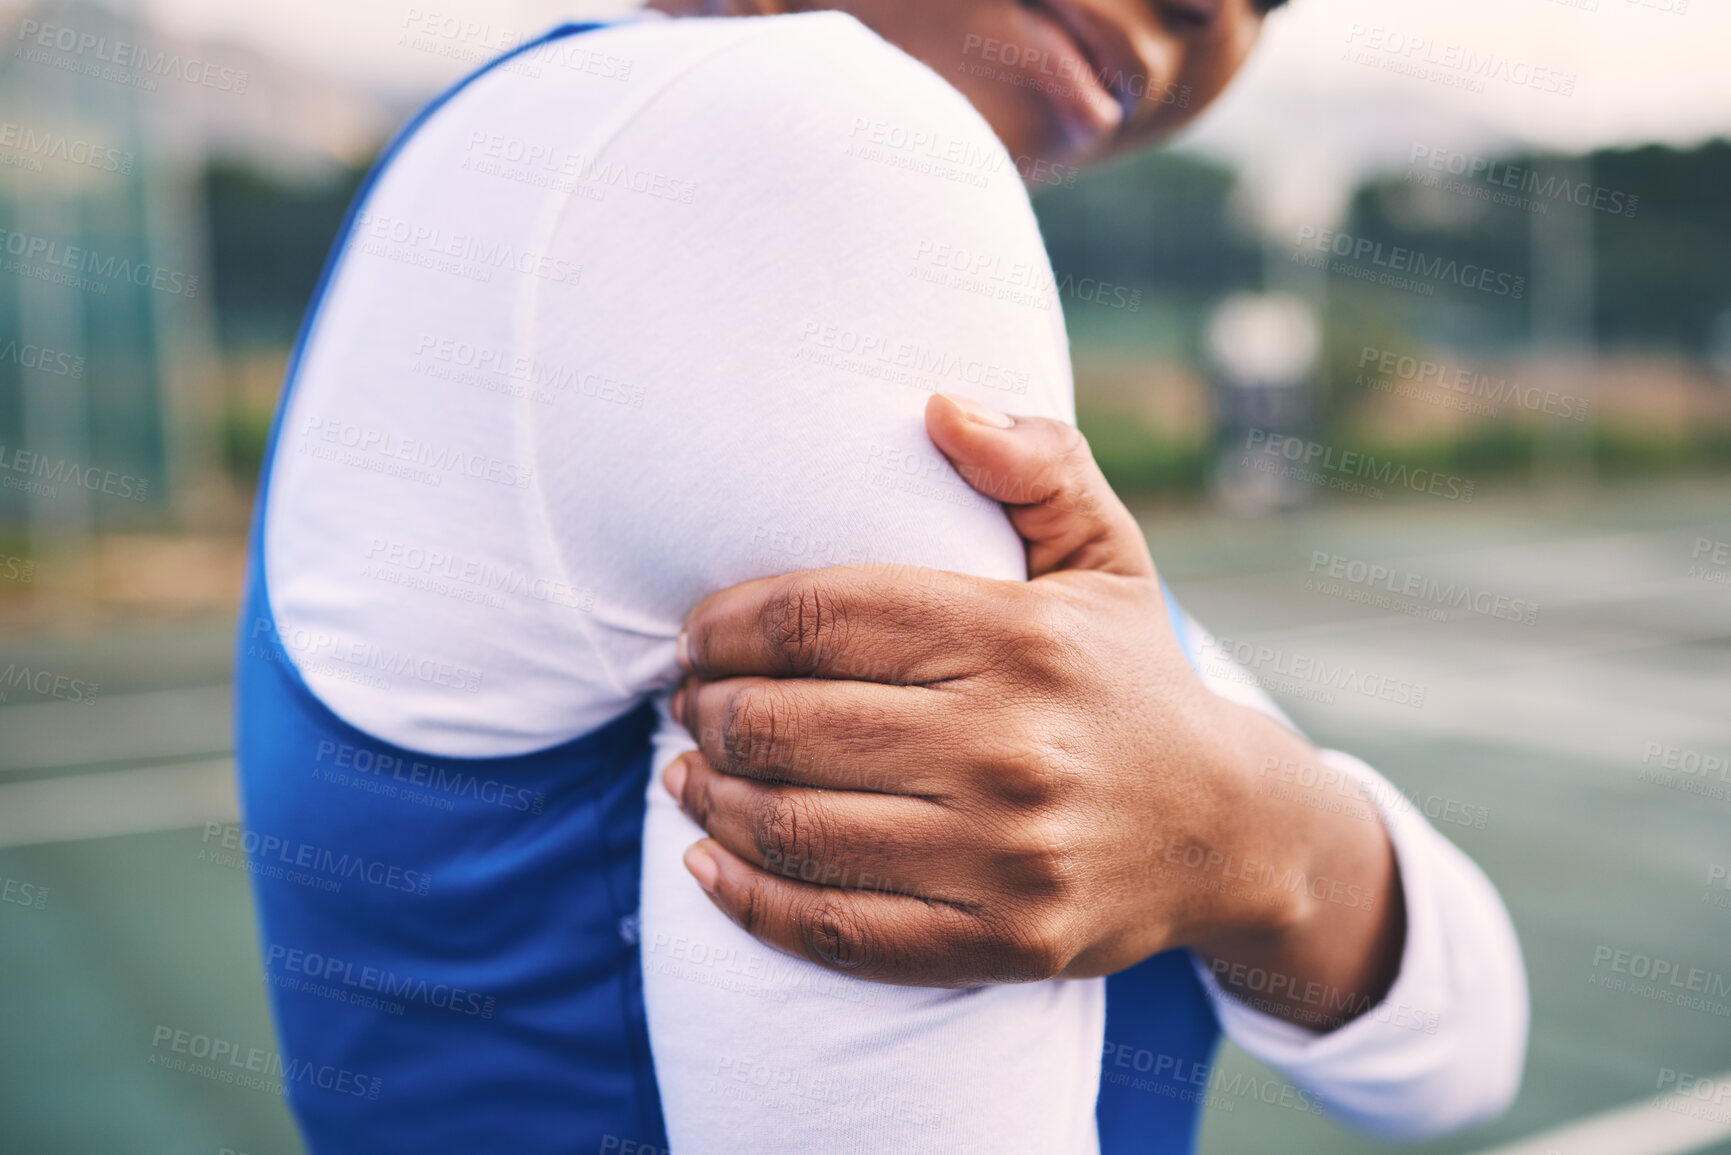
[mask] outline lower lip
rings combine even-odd
[[[1123,107],[1098,79],[1088,56],[1060,21],[1037,3],[1023,8],[1030,18],[1030,33],[1026,44],[1036,68],[1044,64],[1041,86],[1033,90],[1045,94],[1057,111],[1072,149],[1080,150],[1096,144],[1118,131],[1123,121]]]

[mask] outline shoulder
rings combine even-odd
[[[1026,198],[1012,161],[983,117],[958,90],[925,65],[845,14],[832,12],[750,19],[751,31],[681,79],[685,98],[699,98],[718,113],[735,118],[735,133],[760,141],[763,147],[780,153],[795,148],[818,156],[874,162],[881,171],[1010,193],[1016,199]]]
[[[875,188],[969,188],[1006,204],[1026,203],[1026,193],[1011,157],[971,102],[937,73],[843,12],[825,11],[784,16],[646,21],[608,27],[565,38],[572,43],[587,41],[589,53],[620,61],[621,83],[599,85],[566,69],[501,69],[452,112],[458,118],[538,119],[590,153],[636,148],[653,139],[660,153],[682,157],[685,167],[725,172],[737,186],[788,180],[822,169]],[[597,105],[593,89],[609,89],[612,97]]]

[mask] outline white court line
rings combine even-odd
[[[90,703],[55,701],[14,704],[0,708],[0,773],[107,763],[139,763],[150,759],[207,757],[232,749],[233,687],[227,684],[98,696]]]
[[[1712,1093],[1706,1100],[1682,1091],[1664,1093],[1647,1100],[1579,1120],[1514,1143],[1482,1151],[1477,1155],[1686,1155],[1731,1139],[1731,1072],[1691,1084],[1691,1090],[1710,1089]]]
[[[214,822],[233,822],[238,814],[233,760],[221,758],[157,767],[66,776],[0,786],[0,847],[21,846],[179,829]]]

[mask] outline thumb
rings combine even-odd
[[[975,490],[1004,504],[1013,525],[1028,544],[1030,578],[1059,570],[1093,570],[1129,576],[1153,576],[1154,568],[1139,526],[1103,477],[1081,432],[1072,425],[1040,417],[1009,417],[968,398],[938,392],[927,402],[926,421],[929,437]]]

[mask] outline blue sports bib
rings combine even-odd
[[[667,1146],[647,1035],[637,930],[641,843],[654,716],[647,703],[578,740],[533,754],[495,759],[445,759],[395,747],[349,726],[318,702],[293,665],[269,608],[262,554],[270,464],[309,333],[357,212],[403,142],[471,81],[473,75],[430,104],[386,150],[350,210],[291,359],[255,513],[247,597],[237,645],[237,753],[266,977],[283,1055],[290,1106],[314,1155],[464,1155],[581,1152],[659,1155]],[[1106,1037],[1097,1114],[1104,1155],[1179,1155],[1192,1149],[1219,1027],[1186,954],[1169,951],[1108,979]],[[519,47],[474,75],[543,44],[596,27],[573,23]],[[1167,594],[1174,623],[1194,663],[1186,620]]]

